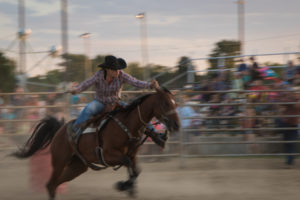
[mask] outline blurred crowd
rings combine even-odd
[[[243,59],[234,71],[223,69],[207,78],[199,83],[185,88],[185,94],[180,96],[184,103],[183,106],[178,108],[182,121],[182,128],[212,129],[225,128],[242,128],[247,129],[265,127],[272,127],[279,126],[277,118],[267,118],[258,116],[271,116],[284,114],[286,105],[273,105],[268,103],[287,101],[296,102],[300,99],[299,94],[295,92],[300,90],[300,66],[294,65],[292,61],[288,62],[286,67],[281,69],[279,73],[269,67],[260,67],[254,57],[250,57],[247,65]],[[258,131],[246,130],[240,132],[234,131],[230,134],[242,133],[249,137],[253,137],[252,134],[260,135],[274,134],[274,131]],[[193,135],[205,134],[200,131],[194,131]],[[237,102],[240,105],[230,105]],[[255,103],[253,106],[245,103]],[[224,131],[214,132],[217,133],[224,133]],[[245,90],[254,92],[241,92]],[[196,117],[198,119],[185,119]],[[281,91],[269,91],[271,90],[283,90]],[[294,114],[297,115],[297,108]]]
[[[270,91],[264,92],[258,92],[261,90],[285,90],[283,91],[299,90],[300,82],[300,66],[294,65],[292,61],[288,62],[286,67],[281,68],[280,74],[270,67],[259,66],[254,57],[250,57],[249,59],[241,60],[234,71],[220,68],[218,72],[208,73],[205,79],[189,88],[185,88],[185,93],[178,95],[178,99],[179,105],[183,105],[178,110],[182,120],[182,128],[204,128],[208,129],[225,128],[247,128],[274,127],[277,119],[273,118],[254,117],[261,116],[279,115],[282,110],[278,105],[265,104],[261,105],[242,105],[246,103],[265,103],[278,102],[282,101],[283,92]],[[47,115],[57,116],[60,120],[77,118],[82,108],[77,105],[84,105],[91,97],[84,94],[68,95],[61,93],[52,93],[40,95],[17,95],[25,91],[19,87],[15,89],[15,95],[7,96],[1,96],[0,90],[0,106],[3,106],[0,110],[0,119],[5,120],[16,120],[23,119],[32,120],[32,123],[0,122],[0,133],[13,133],[20,132],[22,133],[34,124],[34,120],[40,119]],[[243,132],[249,135],[253,134],[260,135],[269,134],[265,130],[264,132],[247,130]],[[41,106],[38,108],[8,108],[12,106]],[[192,134],[198,135],[203,134],[201,131],[196,131]],[[294,93],[297,102],[300,94]],[[238,92],[244,90],[253,90],[253,92]],[[199,119],[184,119],[187,117],[196,117]],[[241,103],[239,107],[230,103]],[[224,93],[219,91],[233,91]],[[240,133],[235,131],[230,134]],[[241,118],[247,116],[252,118]]]
[[[37,121],[43,118],[48,115],[55,116],[58,120],[64,121],[71,118],[76,118],[79,114],[81,110],[83,105],[87,102],[86,96],[83,94],[68,96],[60,92],[51,92],[47,94],[43,94],[39,95],[37,94],[31,95],[33,94],[21,94],[24,93],[24,89],[18,86],[15,90],[14,95],[1,96],[1,91],[0,94],[0,106],[3,107],[0,111],[0,119],[5,121],[0,123],[0,134],[3,133],[9,134],[20,133],[22,134],[27,133],[29,134],[29,130],[35,125]],[[24,120],[19,122],[18,120]],[[30,106],[29,108],[26,106]]]

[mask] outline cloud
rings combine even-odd
[[[58,12],[60,9],[60,1],[56,0],[42,0],[44,1],[36,0],[31,0],[29,1],[24,1],[26,10],[26,12],[29,12],[29,15],[34,16],[45,16]],[[0,3],[4,3],[16,6],[18,6],[18,1],[6,0],[0,0]]]
[[[56,13],[60,11],[60,1],[55,0],[51,0],[50,2],[41,1],[37,0],[29,0],[31,1],[26,1],[26,5],[25,5],[28,10],[32,12],[32,14],[31,15],[36,17],[39,16],[46,16],[51,14]]]
[[[16,37],[16,30],[14,24],[15,26],[15,23],[10,16],[6,15],[2,13],[0,13],[0,30],[0,40],[5,41],[10,41],[14,38],[11,37]]]

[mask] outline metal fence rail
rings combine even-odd
[[[192,132],[212,133],[215,132],[232,132],[255,131],[271,131],[294,130],[299,130],[300,128],[294,127],[277,128],[273,127],[249,128],[242,128],[239,127],[235,128],[208,128],[182,129],[179,136],[179,140],[168,142],[169,145],[176,146],[177,152],[163,152],[159,154],[141,155],[138,157],[179,157],[183,158],[188,157],[209,157],[254,156],[279,156],[290,155],[284,153],[267,153],[253,154],[249,153],[241,154],[214,154],[200,155],[202,154],[194,155],[185,153],[186,148],[191,145],[245,145],[258,144],[260,145],[271,144],[300,143],[300,140],[292,141],[283,141],[278,138],[274,141],[268,141],[270,140],[262,141],[210,141],[188,142],[184,141],[183,135]],[[216,103],[190,104],[181,102],[181,106],[185,105],[202,107],[207,106],[244,106],[267,105],[290,105],[297,104],[300,102],[271,102],[249,103],[245,103],[241,102],[237,103]],[[191,117],[184,119],[236,119],[259,118],[289,118],[300,117],[300,115],[257,115],[255,116],[211,116]],[[285,90],[261,90],[257,91],[251,90],[232,90],[228,91],[195,91],[191,92],[183,91],[175,91],[179,97],[184,94],[193,93],[242,93],[265,92],[288,92]],[[34,106],[0,106],[0,109],[29,109],[52,108],[69,108],[82,107],[85,105],[71,105],[66,103],[56,105]],[[0,119],[0,123],[33,123],[39,121],[39,119]],[[2,96],[17,95],[46,95],[50,93],[46,92],[39,92],[37,93],[1,93]],[[6,137],[28,135],[28,134],[7,134],[1,134],[0,137]],[[123,92],[123,94],[140,94],[142,91],[130,91],[128,92]],[[12,149],[12,147],[0,146],[0,150]],[[153,146],[153,143],[146,142],[144,145]],[[292,155],[300,155],[299,153],[291,154]],[[56,94],[64,94],[62,93],[52,92]],[[93,92],[86,92],[86,94],[90,94]],[[294,92],[299,93],[299,91],[291,91]]]

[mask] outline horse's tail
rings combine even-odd
[[[18,158],[27,158],[31,156],[39,150],[41,150],[47,147],[51,142],[55,134],[58,130],[63,124],[64,123],[57,120],[57,119],[51,116],[47,116],[38,123],[34,129],[32,134],[23,147],[18,150],[18,151],[13,153],[12,156],[14,156]]]

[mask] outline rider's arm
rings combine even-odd
[[[122,71],[121,70],[121,75],[123,82],[127,83],[133,86],[140,88],[146,88],[150,89],[152,84],[151,83],[151,82],[142,81],[137,79],[126,73]]]
[[[94,74],[95,75],[90,78],[82,82],[77,86],[75,87],[76,93],[79,93],[86,90],[87,89],[92,85],[99,79],[100,71],[99,71]]]

